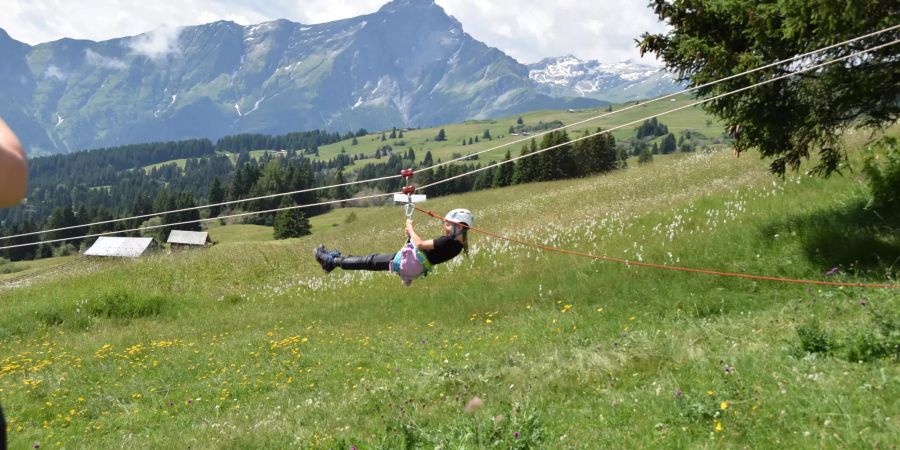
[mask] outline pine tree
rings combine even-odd
[[[677,149],[677,143],[674,134],[670,133],[663,139],[660,149],[661,154],[667,154],[675,152]]]
[[[653,154],[648,150],[650,149],[644,149],[644,151],[639,155],[638,160],[639,165],[643,165],[652,162],[653,158]]]
[[[336,200],[345,199],[349,197],[347,186],[335,186],[332,190],[332,198]],[[343,174],[343,170],[338,170],[336,173],[332,184],[337,185],[346,183]],[[341,207],[345,206],[343,201],[337,205]]]
[[[520,156],[525,156],[517,161],[514,168],[513,181],[514,184],[522,184],[537,181],[537,162],[535,156],[527,156],[537,150],[536,141],[532,138],[530,148],[527,146],[523,146],[520,152]]]
[[[221,184],[218,177],[214,177],[209,189],[208,200],[209,203],[212,204],[220,203],[224,201],[224,191],[221,186]],[[210,212],[210,217],[217,217],[220,213],[223,207],[219,206],[213,206],[209,208]]]
[[[435,139],[437,141],[445,141],[446,139],[446,134],[444,128],[440,129]]]
[[[671,73],[677,73],[689,87],[695,87],[775,61],[786,59],[896,24],[899,10],[897,0],[840,1],[749,1],[743,0],[689,1],[652,0],[649,5],[666,27],[665,33],[641,35],[641,54],[652,53],[663,60]],[[783,176],[787,169],[799,170],[803,161],[816,153],[818,159],[812,173],[827,175],[839,169],[846,158],[846,147],[840,143],[847,130],[857,127],[875,129],[894,124],[900,116],[900,59],[895,46],[888,46],[840,64],[832,64],[801,75],[724,97],[702,107],[719,117],[734,132],[736,150],[758,149],[763,157],[772,159],[770,171]],[[814,61],[797,61],[792,67],[773,66],[756,73],[750,79],[742,78],[707,86],[695,92],[699,97],[708,98],[802,67],[809,67]],[[860,49],[896,39],[896,33],[885,33],[860,44],[841,46],[828,51],[820,60],[849,56]]]
[[[274,222],[273,230],[275,239],[283,239],[300,237],[311,234],[311,228],[308,220],[300,208],[284,209],[277,212]],[[297,205],[287,197],[283,197],[278,208],[289,208]]]
[[[177,226],[178,230],[199,231],[203,228],[199,222],[200,218],[198,209],[191,209],[180,213],[170,214],[167,223],[192,222],[183,224]],[[175,206],[176,209],[182,209],[193,208],[197,206],[194,196],[189,192],[183,192],[178,195]]]
[[[496,169],[492,184],[493,187],[504,187],[512,184],[515,170],[515,163],[511,162],[507,162],[496,167]],[[509,161],[511,158],[511,154],[509,150],[507,150],[503,161]]]

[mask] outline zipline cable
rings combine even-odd
[[[697,86],[656,98],[647,101],[556,128],[537,133],[527,138],[519,139],[420,169],[419,171],[429,170],[491,151],[521,143],[551,133],[624,112],[642,105],[643,106],[714,85],[726,81],[762,70],[797,61],[815,54],[898,29],[900,24],[870,33],[775,62]],[[0,241],[22,237],[88,227],[100,225],[140,219],[214,207],[224,206],[270,198],[306,193],[333,188],[400,178],[399,174],[383,177],[312,188],[216,203],[161,212],[151,213],[84,224],[37,231],[6,236],[0,236]]]
[[[735,90],[666,111],[615,127],[543,149],[504,161],[466,172],[462,174],[446,178],[418,188],[422,190],[507,163],[538,154],[586,139],[611,132],[622,127],[630,125],[721,98],[751,89],[766,84],[819,68],[899,43],[900,38],[891,42],[855,52],[848,55],[811,66]],[[123,233],[149,230],[154,229],[244,216],[270,213],[285,210],[290,210],[345,202],[352,200],[360,200],[380,197],[393,196],[395,193],[384,193],[349,199],[344,199],[278,208],[261,211],[248,212],[219,217],[186,221],[169,224],[165,224],[99,233],[90,234],[81,236],[56,239],[0,247],[0,250],[73,240]],[[81,225],[76,228],[81,228],[89,225]]]
[[[569,128],[636,108],[698,90],[718,84],[722,82],[747,75],[762,70],[774,67],[791,62],[796,62],[818,53],[891,31],[900,28],[899,24],[835,44],[768,64],[706,83],[645,101],[613,111],[556,128],[537,133],[526,138],[516,140],[440,163],[427,168],[417,170],[422,171],[436,168],[440,166],[463,160],[491,151],[516,144],[522,143],[547,134]]]
[[[900,43],[900,38],[891,42],[860,51],[782,75],[712,97],[688,104],[607,129],[562,143],[492,164],[422,186],[417,189],[422,190],[479,172],[528,157],[598,136],[654,118],[670,114],[674,112],[692,107],[777,81],[802,73],[823,67],[838,62],[859,56],[865,53]]]
[[[90,234],[81,236],[64,238],[0,247],[1,250],[51,243],[62,242],[122,233],[136,232],[182,225],[205,222],[251,215],[271,213],[281,211],[313,207],[356,200],[361,200],[380,197],[393,196],[393,193],[385,193],[347,199],[334,200],[310,204],[298,205],[287,207],[283,207],[261,211],[247,212],[212,218],[185,221],[169,224],[154,225],[129,229]]]

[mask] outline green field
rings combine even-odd
[[[381,140],[382,131],[377,131],[365,136],[357,138],[358,144],[353,146],[351,139],[320,147],[317,160],[330,160],[340,154],[342,149],[351,155],[364,154],[369,158],[359,160],[348,170],[352,171],[368,164],[387,161],[386,157],[377,160],[373,157],[377,149],[389,144],[395,153],[405,152],[412,147],[420,161],[429,150],[435,162],[439,159],[446,161],[454,158],[454,154],[464,155],[498,147],[478,156],[483,165],[491,161],[501,161],[508,149],[513,156],[518,156],[522,146],[528,144],[533,137],[540,143],[541,136],[534,137],[540,132],[533,132],[528,136],[510,136],[509,129],[520,116],[527,127],[559,120],[565,125],[588,121],[583,124],[571,127],[567,131],[571,139],[581,137],[585,131],[596,132],[598,127],[607,129],[690,104],[698,101],[684,94],[674,98],[641,105],[620,113],[615,111],[634,106],[634,102],[615,105],[612,115],[604,108],[569,112],[557,110],[537,111],[519,115],[491,120],[474,120],[444,126],[403,131],[403,138]],[[706,114],[698,107],[690,107],[659,118],[676,136],[683,130],[689,129],[698,132],[711,139],[723,137],[723,128],[720,123]],[[637,124],[612,131],[617,139],[633,138]],[[143,169],[147,172],[154,167],[174,163],[183,168],[186,160],[180,159],[147,166]],[[250,158],[259,159],[272,150],[257,150],[249,152]],[[481,141],[470,145],[461,145],[461,140],[476,137]],[[442,127],[448,140],[439,142],[434,140]],[[489,130],[492,140],[481,139],[485,130]],[[222,152],[231,156],[234,161],[237,154]],[[601,119],[588,120],[609,114]],[[386,130],[385,134],[390,135],[391,130]]]
[[[157,168],[174,163],[177,166],[182,169],[185,167],[187,159],[180,159],[172,160],[160,163],[149,165],[143,167],[144,172],[147,173],[151,172],[155,168]]]
[[[331,448],[893,448],[900,439],[900,372],[895,348],[900,327],[898,290],[810,286],[650,269],[543,251],[472,233],[470,254],[438,267],[433,274],[405,289],[398,278],[385,273],[322,271],[310,256],[318,242],[354,254],[398,249],[404,240],[402,210],[386,208],[342,209],[313,219],[313,236],[272,242],[267,227],[225,226],[210,230],[220,243],[207,250],[88,265],[21,287],[0,290],[0,396],[7,415],[11,448]],[[868,194],[858,169],[823,180],[796,173],[779,180],[752,152],[736,159],[729,151],[659,156],[650,164],[591,178],[517,186],[429,200],[424,206],[439,213],[458,206],[473,210],[479,227],[546,245],[634,261],[811,280],[896,283],[900,233],[862,209]],[[417,229],[426,237],[439,232],[438,221],[418,214]],[[476,396],[484,406],[468,414],[463,408]],[[849,147],[860,147],[863,134],[848,136]]]
[[[405,131],[402,139],[391,139],[381,142],[381,131],[357,139],[359,145],[353,146],[350,139],[319,148],[319,158],[331,159],[338,155],[343,147],[350,155],[361,153],[374,156],[375,150],[389,143],[397,153],[412,147],[420,160],[430,150],[435,161],[452,159],[454,152],[463,155],[489,149],[517,141],[523,142],[492,150],[480,155],[480,160],[485,162],[502,160],[507,150],[517,157],[522,146],[527,144],[536,133],[526,136],[511,136],[508,129],[521,117],[525,125],[532,126],[542,122],[547,123],[557,120],[567,125],[608,114],[605,108],[591,110],[580,110],[572,112],[554,110],[540,111],[493,120],[468,121],[458,124]],[[614,106],[613,114],[566,129],[571,138],[581,137],[586,129],[593,133],[599,127],[606,129],[674,109],[698,101],[683,95],[672,99],[646,104],[619,113],[615,111],[631,106],[634,102]],[[658,118],[669,127],[669,131],[676,134],[685,129],[697,131],[712,139],[723,134],[723,127],[697,107],[692,107]],[[612,131],[617,140],[634,137],[637,124]],[[464,138],[481,138],[486,128],[494,139],[463,146],[460,141]],[[443,127],[448,140],[437,143],[434,139]],[[355,163],[361,165],[378,161],[374,159],[366,159]]]

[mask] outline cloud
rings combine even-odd
[[[664,27],[648,7],[646,1],[618,0],[589,1],[583,0],[558,0],[552,3],[541,0],[493,0],[489,2],[474,2],[470,0],[437,0],[438,4],[462,23],[464,30],[475,38],[501,50],[523,63],[535,62],[545,57],[560,56],[571,54],[584,59],[596,59],[606,63],[622,61],[628,59],[640,60],[644,63],[655,64],[654,58],[650,57],[641,59],[634,42],[644,31],[657,32],[663,31]]]
[[[155,61],[163,61],[171,54],[177,54],[181,52],[178,42],[178,38],[183,27],[163,26],[150,32],[132,38],[127,44],[133,54],[144,56]]]
[[[49,65],[44,73],[45,78],[54,78],[58,80],[62,81],[66,80],[68,75],[64,72],[58,67],[54,65]]]
[[[156,0],[152,2],[122,2],[118,0],[3,0],[3,12],[0,16],[0,26],[17,39],[32,44],[68,37],[80,39],[104,40],[132,35],[166,24],[170,26],[185,26],[230,19],[244,26],[282,18],[308,24],[327,22],[376,12],[387,0],[268,0],[264,2],[245,0]],[[465,31],[477,39],[501,50],[523,63],[533,62],[545,57],[572,54],[581,58],[611,62],[640,58],[634,42],[643,31],[660,32],[666,29],[647,6],[647,0],[546,0],[435,0],[438,5],[461,22]],[[177,52],[170,34],[156,32],[134,38],[133,52],[158,60]],[[642,62],[653,63],[653,58],[644,58]]]
[[[109,69],[119,70],[127,68],[128,66],[125,62],[119,59],[104,56],[90,49],[86,49],[85,54],[86,62],[91,65]]]

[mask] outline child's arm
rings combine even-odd
[[[1,118],[0,120],[0,207],[10,206],[19,203],[25,194],[27,178],[27,163],[21,144],[16,136]]]
[[[413,227],[413,219],[407,219],[406,224],[406,231],[413,245],[420,250],[433,250],[435,247],[433,240],[422,240],[415,231]]]

